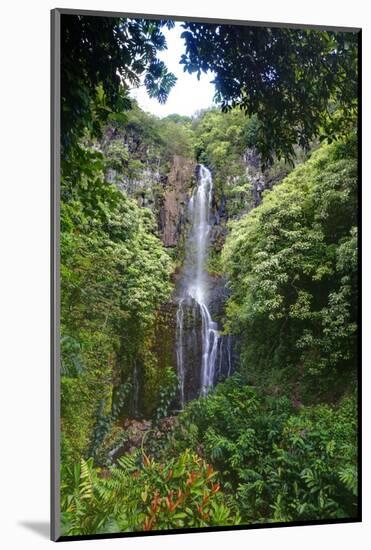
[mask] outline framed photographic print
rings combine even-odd
[[[359,297],[360,207],[360,29],[58,9],[52,11],[52,539],[67,540],[361,521],[360,418],[360,301]]]

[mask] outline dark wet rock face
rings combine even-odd
[[[193,298],[189,297],[184,299],[181,305],[182,317],[182,337],[179,339],[179,332],[176,336],[175,343],[176,352],[182,353],[184,374],[183,375],[183,398],[179,398],[179,402],[183,401],[185,402],[198,397],[200,392],[201,378],[202,348],[202,319],[199,305]],[[178,370],[178,376],[181,378],[179,357],[175,357]]]
[[[284,179],[292,169],[293,167],[284,162],[275,161],[275,163],[270,167],[262,170],[261,165],[261,159],[255,148],[248,148],[243,155],[243,160],[246,167],[246,172],[252,186],[252,208],[258,207],[262,200],[262,195],[264,191],[272,189],[274,185],[275,185]],[[298,151],[299,155],[304,153]]]
[[[233,371],[236,363],[235,344],[234,339],[229,335],[223,335],[221,334],[219,338],[218,351],[218,358],[216,368],[215,379],[214,383],[221,381],[228,377]],[[223,327],[223,321],[225,318],[225,308],[228,297],[228,293],[226,285],[226,281],[225,277],[219,276],[210,277],[210,285],[209,289],[210,297],[210,312],[212,316],[218,323],[219,327]]]
[[[251,183],[252,187],[252,206],[255,207],[261,203],[262,199],[262,194],[265,189],[271,188],[267,181],[265,176],[262,172],[260,168],[260,158],[255,149],[253,148],[245,151],[243,159],[246,166],[246,171]]]
[[[156,152],[147,144],[130,132],[120,131],[114,128],[108,128],[99,146],[111,160],[109,165],[106,169],[106,179],[137,201],[138,205],[150,209],[154,214],[157,221],[158,233],[163,242],[165,247],[176,247],[179,243],[179,239],[183,231],[186,210],[192,187],[195,181],[195,175],[196,163],[194,159],[175,155],[169,160],[162,159],[160,151]],[[129,154],[136,164],[135,170],[129,171],[126,162]]]

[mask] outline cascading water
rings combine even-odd
[[[199,385],[201,394],[205,395],[214,384],[217,362],[219,335],[217,323],[213,321],[209,309],[209,278],[206,268],[206,262],[208,257],[211,231],[210,220],[210,214],[212,201],[213,185],[211,172],[201,164],[199,172],[198,183],[189,202],[189,216],[191,225],[185,248],[185,260],[183,268],[182,290],[180,295],[177,316],[176,352],[181,406],[185,400],[185,389],[184,385],[186,361],[184,339],[184,314],[187,303],[192,300],[197,304],[201,317],[201,334],[202,354]]]

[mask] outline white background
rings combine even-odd
[[[366,249],[370,232],[371,217],[369,160],[371,151],[369,130],[370,114],[370,18],[367,13],[368,1],[312,0],[308,2],[277,0],[254,2],[232,0],[228,2],[189,0],[182,2],[167,0],[132,0],[122,1],[84,0],[56,3],[45,0],[11,2],[7,0],[1,8],[0,122],[1,126],[0,203],[0,277],[1,338],[0,353],[0,417],[2,425],[0,432],[0,545],[6,549],[38,549],[53,545],[48,539],[49,499],[49,135],[49,9],[57,7],[143,12],[254,20],[364,27],[364,193],[363,198],[364,220],[364,281],[370,273],[370,257]],[[124,547],[130,550],[184,548],[203,548],[207,545],[217,548],[267,548],[282,549],[369,548],[371,538],[370,519],[370,478],[371,470],[369,433],[364,431],[364,524],[271,529],[221,533],[215,533],[68,543],[70,548]],[[364,357],[369,357],[371,339],[368,335],[370,324],[369,291],[364,285]],[[370,404],[370,379],[368,364],[364,359],[364,427],[369,432]]]

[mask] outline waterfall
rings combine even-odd
[[[185,246],[185,260],[183,268],[182,288],[178,306],[177,317],[176,351],[181,405],[184,405],[184,385],[186,362],[184,340],[183,335],[184,313],[187,302],[194,301],[198,307],[202,322],[201,331],[202,353],[199,384],[201,394],[206,395],[210,388],[214,385],[217,362],[219,335],[217,323],[213,321],[209,309],[209,278],[206,267],[209,250],[211,229],[210,222],[210,214],[212,201],[213,183],[210,171],[201,164],[197,183],[189,202],[190,231]]]

